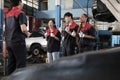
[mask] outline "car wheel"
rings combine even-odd
[[[30,52],[34,55],[36,56],[40,54],[41,48],[42,47],[38,44],[33,44],[30,49]]]

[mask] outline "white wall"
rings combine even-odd
[[[61,0],[61,9],[72,9],[73,7],[73,0]],[[48,0],[48,10],[55,10],[55,0]]]

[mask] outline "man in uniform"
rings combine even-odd
[[[78,33],[80,38],[79,45],[79,52],[90,51],[95,49],[95,39],[96,31],[94,27],[93,28],[92,24],[89,23],[87,14],[83,14],[82,16],[81,14],[80,21],[81,23],[78,29]]]
[[[3,56],[4,58],[8,57],[7,75],[9,75],[17,68],[21,68],[26,66],[26,56],[27,50],[26,52],[25,38],[25,34],[27,37],[31,35],[30,34],[27,30],[27,19],[24,12],[22,11],[23,5],[22,1],[20,0],[11,0],[12,6],[13,6],[11,10],[8,13],[5,20],[5,41],[3,41]]]
[[[63,36],[64,38],[63,43],[62,46],[63,44],[62,52],[63,56],[67,56],[74,55],[75,54],[76,40],[76,35],[78,27],[78,26],[73,20],[73,15],[69,12],[67,12],[66,14],[65,12],[64,19],[66,23],[66,26],[64,27]]]

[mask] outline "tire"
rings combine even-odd
[[[30,49],[30,53],[31,53],[36,56],[40,54],[41,52],[41,48],[40,44],[33,44]]]

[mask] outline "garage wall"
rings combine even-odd
[[[65,10],[64,9],[66,10],[67,9],[73,9],[73,0],[61,0],[61,9]],[[48,0],[48,10],[55,10],[55,0]]]
[[[2,36],[3,24],[3,9],[4,5],[3,1],[5,0],[0,0],[0,54],[2,51],[2,37],[1,34]]]
[[[55,12],[55,10],[47,10],[49,11],[45,10],[47,11],[40,11],[35,13],[35,17],[37,18],[46,19],[55,18],[55,14],[54,16]],[[79,18],[81,14],[82,15],[84,13],[86,13],[81,9],[72,9],[68,10],[61,10],[61,18],[63,18],[64,14],[67,12],[71,12],[75,18]],[[92,11],[90,7],[89,10],[89,15],[92,15],[92,12],[90,11]],[[86,10],[86,9],[85,8],[85,10]]]

